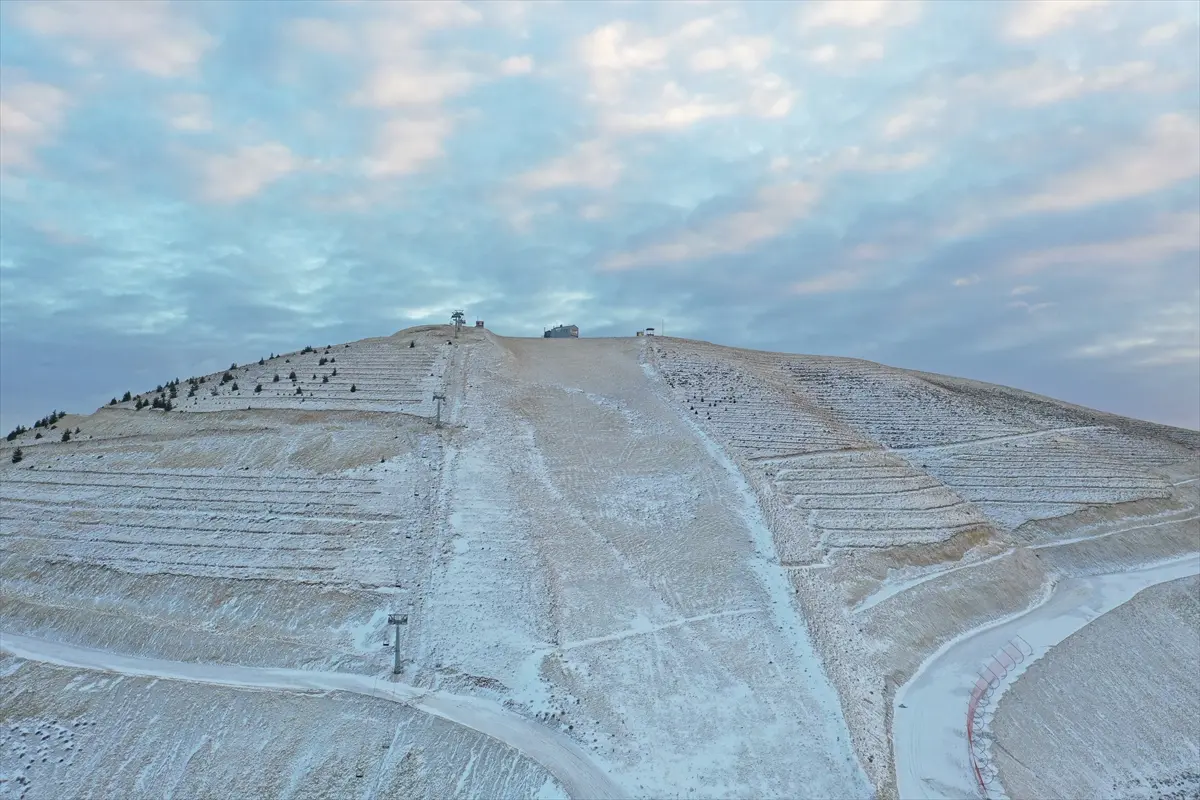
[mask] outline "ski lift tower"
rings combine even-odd
[[[400,632],[400,625],[407,625],[408,619],[407,614],[389,614],[388,621],[388,625],[395,625],[394,650],[394,659],[393,674],[400,674],[402,671],[401,665]]]
[[[460,309],[454,311],[451,316],[455,329],[455,337],[457,338],[461,327],[463,326],[465,319],[465,312]]]
[[[436,402],[436,416],[435,427],[439,429],[442,428],[441,416],[442,404],[446,399],[445,394],[443,393],[434,393],[433,398]]]

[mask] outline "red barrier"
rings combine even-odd
[[[987,755],[986,750],[982,753],[978,752],[974,738],[976,723],[976,716],[980,716],[997,689],[1009,672],[1033,653],[1033,649],[1022,637],[1018,636],[1005,643],[982,668],[971,692],[968,704],[966,725],[968,749],[971,766],[984,800],[988,800],[988,788],[992,780],[991,772],[980,765]]]

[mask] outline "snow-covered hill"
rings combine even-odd
[[[430,325],[383,338],[311,348],[165,386],[0,446],[0,567],[3,571],[0,795],[55,797],[85,792],[257,796],[662,796],[891,797],[897,790],[892,735],[895,695],[941,647],[970,631],[1030,607],[1062,578],[1128,570],[1196,553],[1200,434],[1107,415],[1014,390],[853,360],[751,352],[674,338],[530,340]],[[393,676],[389,614],[400,615],[402,674]],[[435,393],[445,393],[444,428],[435,427]],[[331,736],[331,716],[354,735]],[[172,410],[136,406],[161,398]],[[133,737],[129,721],[156,734]]]

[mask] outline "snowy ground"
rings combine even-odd
[[[426,714],[432,715],[496,740],[537,761],[560,780],[572,797],[620,798],[624,794],[568,737],[484,699],[426,690],[384,678],[339,672],[256,668],[211,664],[199,664],[126,656],[4,632],[2,650],[23,659],[132,676],[156,678],[238,688],[309,692],[345,692],[394,701]]]
[[[103,730],[126,731],[121,707],[134,702],[148,725],[187,724],[178,749],[161,756],[124,734],[86,759],[43,768],[37,750],[0,751],[5,776],[18,767],[42,786],[86,786],[102,771],[110,794],[219,794],[233,784],[249,794],[303,794],[311,784],[330,794],[457,796],[536,795],[894,797],[899,773],[927,769],[891,741],[896,692],[946,643],[1028,609],[1054,584],[1138,569],[1196,552],[1200,497],[1200,434],[1124,419],[995,386],[843,359],[749,352],[678,339],[527,340],[434,325],[381,338],[294,352],[178,384],[170,413],[124,403],[64,419],[41,439],[21,435],[24,462],[9,463],[14,444],[0,444],[0,560],[4,597],[0,626],[42,649],[4,660],[13,691],[0,722],[60,738],[68,707]],[[289,782],[273,783],[220,753],[254,752],[248,734],[198,715],[208,702],[252,722]],[[504,731],[425,720],[436,696],[499,714]],[[309,727],[322,708],[344,719],[387,719],[339,745]],[[402,614],[402,674],[392,683],[389,614]],[[402,759],[373,741],[393,734],[403,714]],[[49,687],[56,693],[52,713],[24,705]],[[83,660],[51,667],[28,659],[60,657],[65,647]],[[147,673],[96,677],[121,665],[156,665]],[[434,428],[434,393],[445,393],[444,428]],[[428,756],[441,747],[464,756],[435,766]],[[404,696],[369,696],[383,685],[411,687]],[[197,679],[236,675],[225,687]]]
[[[0,698],[0,797],[54,800],[67,797],[295,798],[336,797],[479,797],[565,798],[568,792],[541,765],[506,742],[411,705],[358,693],[343,677],[319,691],[321,675],[300,674],[296,684],[278,671],[268,680],[257,670],[113,659],[97,652],[24,641],[22,652],[77,664],[130,667],[154,678],[58,667],[6,656],[0,662],[7,689]],[[160,680],[158,674],[184,671],[204,681]]]
[[[1195,575],[1144,589],[1131,600],[1084,627],[1052,649],[1004,693],[989,727],[996,741],[989,754],[998,771],[998,783],[1010,796],[1057,798],[1190,798],[1200,794],[1200,607],[1200,580]]]
[[[1026,612],[964,635],[936,652],[896,694],[894,736],[899,794],[903,798],[936,800],[980,796],[981,790],[970,762],[966,736],[966,716],[971,692],[983,669],[997,652],[1020,637],[1012,655],[1016,666],[987,676],[998,685],[990,703],[999,702],[1007,689],[1054,646],[1096,618],[1127,601],[1143,588],[1200,573],[1200,556],[1192,555],[1135,571],[1064,579],[1053,586],[1045,599]],[[992,781],[986,754],[981,765],[990,798],[1001,796],[1003,789]],[[983,716],[984,724],[974,736],[986,744],[991,740],[987,722],[992,714],[989,706]],[[992,749],[1000,751],[1008,737],[998,737]],[[1024,649],[1023,659],[1016,656]]]

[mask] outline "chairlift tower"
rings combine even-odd
[[[444,393],[434,393],[433,398],[436,402],[436,414],[435,427],[439,429],[442,428],[441,416],[442,404],[446,399]]]
[[[394,658],[393,675],[402,673],[400,649],[400,625],[407,625],[408,619],[408,614],[389,614],[388,621],[388,625],[395,625],[394,650]]]

